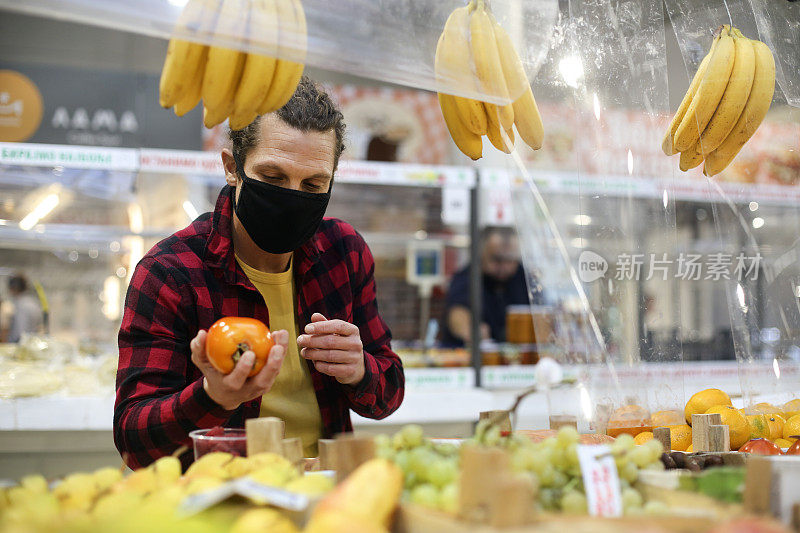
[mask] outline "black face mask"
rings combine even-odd
[[[247,233],[259,248],[269,253],[278,254],[291,252],[301,247],[317,231],[326,210],[330,197],[332,185],[326,193],[312,193],[287,189],[250,178],[244,172],[242,163],[237,156],[235,160],[238,173],[242,180],[238,201],[236,199],[236,191],[232,191],[235,204],[235,212]]]

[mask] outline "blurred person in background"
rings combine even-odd
[[[481,236],[482,307],[481,318],[481,329],[482,339],[490,339],[504,343],[506,335],[506,308],[511,305],[528,305],[529,301],[524,269],[521,263],[517,234],[511,227],[488,226],[483,229]],[[449,346],[463,346],[470,341],[471,316],[470,303],[470,266],[469,264],[454,274],[447,293],[443,324],[442,344]],[[541,290],[537,289],[534,295],[534,304],[541,303]]]
[[[0,331],[0,341],[18,343],[23,333],[41,333],[43,326],[43,314],[38,299],[28,289],[28,282],[25,276],[21,274],[15,274],[8,280],[9,301],[4,303],[4,315],[2,331]]]

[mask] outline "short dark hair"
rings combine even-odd
[[[494,235],[498,235],[504,240],[512,239],[517,237],[517,234],[514,228],[507,226],[485,226],[481,231],[481,242],[485,243]]]
[[[9,278],[8,285],[9,291],[21,293],[26,291],[28,286],[27,280],[24,275],[20,274],[14,274]]]
[[[286,104],[275,112],[288,125],[302,131],[309,131],[326,132],[334,129],[336,140],[334,159],[334,172],[338,166],[338,161],[345,147],[344,142],[345,123],[343,115],[337,106],[326,92],[308,77],[304,75],[300,79],[296,91]],[[229,137],[232,142],[232,149],[234,158],[243,163],[248,151],[259,141],[259,127],[261,116],[257,116],[249,125],[240,130],[230,130]]]

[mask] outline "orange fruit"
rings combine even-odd
[[[782,448],[786,448],[790,447],[793,443],[793,441],[787,439],[781,438],[777,438],[774,442],[778,447]]]
[[[783,417],[777,414],[771,414],[773,415],[768,415],[769,439],[774,440],[782,438],[785,421]]]
[[[785,403],[782,407],[780,414],[787,420],[792,417],[796,415],[800,414],[800,399],[794,399]]]
[[[770,434],[770,429],[767,415],[761,414],[745,415],[750,427],[750,439],[769,438]]]
[[[640,445],[654,438],[653,432],[646,431],[640,433],[634,437],[635,444]]]
[[[776,406],[766,402],[762,402],[756,404],[751,407],[749,411],[754,414],[768,414],[766,415],[777,413],[780,411]]]
[[[702,414],[707,412],[710,407],[721,405],[732,405],[730,398],[727,393],[719,389],[705,389],[705,390],[695,393],[686,404],[684,412],[686,423],[691,425],[691,421],[692,414]]]
[[[708,409],[705,414],[720,413],[723,425],[729,425],[730,445],[732,450],[737,450],[747,442],[750,438],[751,428],[747,418],[737,409],[730,405],[717,405]]]
[[[670,430],[671,444],[671,449],[677,451],[686,451],[688,447],[692,445],[692,428],[686,424],[668,426]]]
[[[791,417],[787,419],[784,425],[783,430],[783,438],[792,441],[796,440],[795,437],[800,436],[800,414]]]
[[[651,416],[652,427],[665,427],[673,425],[682,425],[684,421],[683,417],[678,410],[664,410],[655,412]]]

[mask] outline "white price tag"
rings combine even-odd
[[[603,445],[579,445],[577,450],[583,478],[589,511],[590,515],[612,517],[621,516],[623,508],[617,468],[609,446]]]

